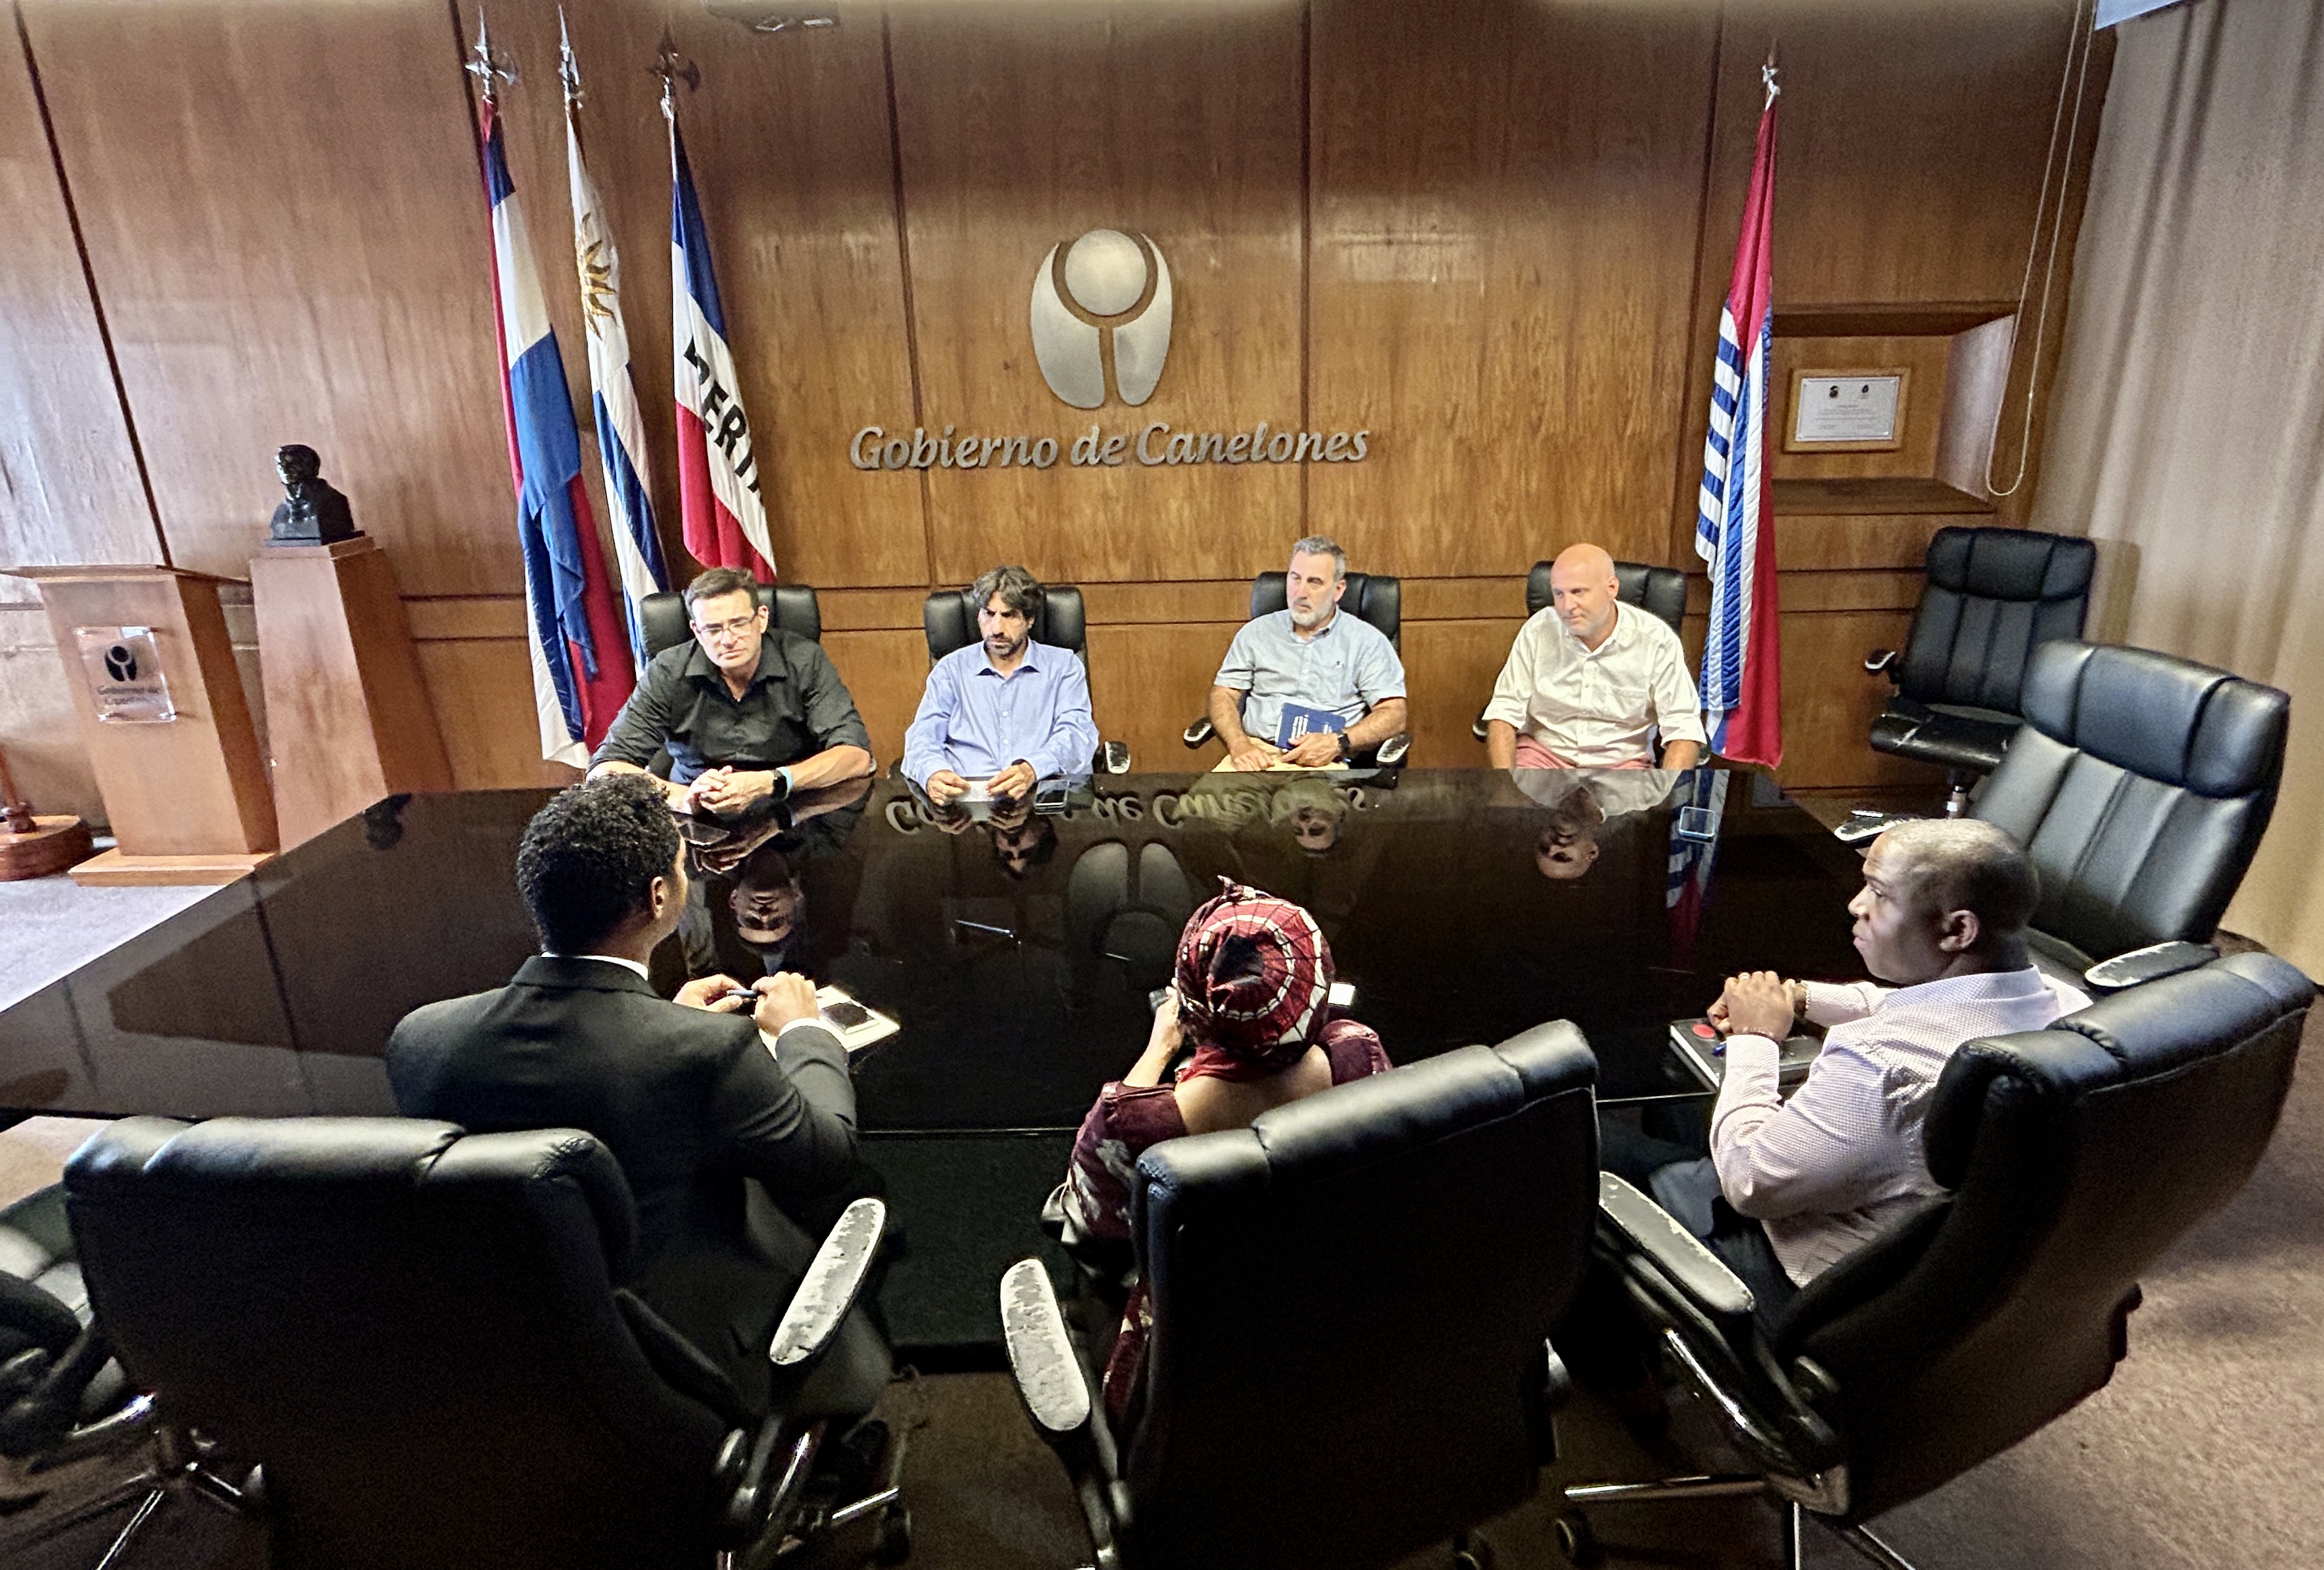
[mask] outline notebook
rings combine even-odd
[[[1725,1040],[1701,1017],[1673,1021],[1669,1027],[1670,1039],[1676,1056],[1706,1087],[1716,1091],[1723,1082]],[[1779,1088],[1788,1090],[1804,1079],[1822,1044],[1819,1038],[1795,1034],[1782,1043],[1779,1062]]]

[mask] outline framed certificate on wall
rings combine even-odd
[[[1908,366],[1862,370],[1799,369],[1793,374],[1789,424],[1783,448],[1789,452],[1868,452],[1901,448],[1910,374]]]

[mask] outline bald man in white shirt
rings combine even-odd
[[[1702,758],[1705,742],[1698,694],[1677,634],[1651,613],[1619,603],[1614,559],[1596,544],[1576,544],[1560,554],[1552,567],[1553,603],[1528,620],[1517,635],[1486,711],[1488,759],[1495,768],[1691,768]]]

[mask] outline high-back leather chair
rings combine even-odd
[[[1001,1306],[1013,1365],[1033,1418],[1074,1469],[1102,1564],[1117,1541],[1129,1564],[1226,1570],[1364,1570],[1454,1536],[1531,1496],[1549,1448],[1546,1385],[1563,1379],[1545,1339],[1582,1279],[1596,1188],[1595,1061],[1579,1030],[1561,1020],[1494,1048],[1472,1047],[1351,1083],[1264,1113],[1250,1127],[1167,1141],[1146,1151],[1137,1166],[1131,1230],[1153,1310],[1134,1428],[1117,1436],[1067,1335],[1042,1262],[1027,1260],[1004,1277]]]
[[[947,590],[931,592],[924,604],[924,626],[931,663],[981,639],[976,606],[970,589]],[[1033,641],[1070,649],[1087,669],[1086,623],[1084,598],[1076,585],[1043,585],[1039,606],[1033,617],[1030,634]]]
[[[1339,611],[1354,615],[1383,633],[1400,654],[1400,578],[1389,576],[1347,571]],[[1254,579],[1249,604],[1250,620],[1288,608],[1286,571],[1260,572]],[[1360,766],[1391,768],[1401,763],[1409,749],[1409,733],[1386,738],[1370,755],[1360,753],[1352,761]],[[1215,732],[1206,714],[1185,728],[1181,739],[1189,749],[1198,749],[1214,738]]]
[[[2147,945],[2173,940],[2200,944],[2209,941],[2254,855],[2273,812],[2285,748],[2290,699],[2285,692],[2153,651],[2057,640],[2035,650],[2023,687],[2026,724],[1981,793],[1973,815],[2004,828],[2028,850],[2041,875],[2043,895],[2033,924],[2058,960],[2075,968]]]
[[[1766,1325],[1755,1323],[1748,1290],[1637,1191],[1610,1178],[1600,1244],[1621,1261],[1633,1293],[1732,1413],[1735,1440],[1757,1475],[1699,1480],[1673,1492],[1748,1492],[1757,1482],[1808,1510],[1848,1536],[1869,1538],[1859,1523],[1925,1493],[2030,1435],[2105,1384],[2128,1352],[2141,1274],[2243,1186],[2268,1143],[2287,1094],[2312,988],[2292,966],[2264,954],[2242,954],[2106,998],[2043,1030],[1971,1041],[1953,1054],[1933,1091],[1924,1134],[1929,1172],[1948,1190],[1817,1277]],[[1583,1485],[1566,1491],[1576,1502],[1619,1500],[1640,1485]],[[1570,1547],[1591,1540],[1586,1522],[1568,1516],[1558,1529]]]
[[[1400,652],[1400,579],[1395,577],[1351,571],[1344,573],[1345,586],[1339,608],[1365,621],[1385,634]],[[1249,605],[1251,620],[1288,608],[1286,571],[1260,572],[1254,579]]]
[[[930,592],[924,604],[924,627],[931,665],[948,654],[979,641],[978,607],[969,588]],[[1084,599],[1076,585],[1043,585],[1040,604],[1032,620],[1030,634],[1033,641],[1069,649],[1088,670]],[[1122,773],[1129,771],[1132,761],[1126,743],[1102,740],[1092,762],[1092,772]]]
[[[1681,630],[1686,598],[1685,573],[1677,568],[1624,561],[1615,562],[1618,601],[1646,610],[1677,632]],[[1528,573],[1526,584],[1526,605],[1528,617],[1549,606],[1553,601],[1551,577],[1553,560],[1537,561]]]
[[[1926,586],[1903,650],[1875,651],[1866,661],[1867,671],[1887,673],[1896,690],[1873,724],[1869,741],[1875,750],[1945,767],[1952,788],[1947,813],[1960,815],[1973,780],[1997,767],[2021,722],[2021,688],[2034,649],[2051,641],[2081,636],[2097,553],[2089,540],[2010,529],[1948,527],[1937,530],[1925,553]]]
[[[631,1196],[614,1159],[590,1135],[571,1130],[466,1136],[454,1124],[403,1119],[220,1119],[195,1125],[134,1117],[111,1125],[68,1163],[65,1187],[91,1296],[134,1378],[152,1388],[165,1418],[202,1431],[264,1471],[272,1564],[283,1570],[499,1566],[704,1566],[763,1526],[787,1449],[821,1434],[749,1412],[717,1366],[613,1281],[625,1266],[636,1224]],[[777,1351],[817,1292],[851,1303],[861,1279],[826,1277],[821,1254],[774,1339]]]
[[[1615,563],[1618,602],[1644,609],[1675,631],[1681,633],[1686,599],[1686,576],[1680,569],[1618,560]],[[1526,614],[1528,619],[1553,604],[1552,559],[1535,563],[1526,580]],[[1472,725],[1472,734],[1479,742],[1487,739],[1486,721],[1481,708]]]
[[[786,631],[818,643],[822,628],[818,602],[814,587],[798,583],[756,585],[756,603],[770,611],[770,628]],[[676,591],[646,596],[641,603],[641,626],[649,659],[693,638],[682,592]]]

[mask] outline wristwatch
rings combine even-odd
[[[1793,1007],[1794,1018],[1795,1021],[1804,1019],[1808,1002],[1808,995],[1805,982],[1792,980],[1784,984]]]
[[[1348,734],[1344,729],[1336,733],[1336,757],[1343,762],[1352,757]]]

